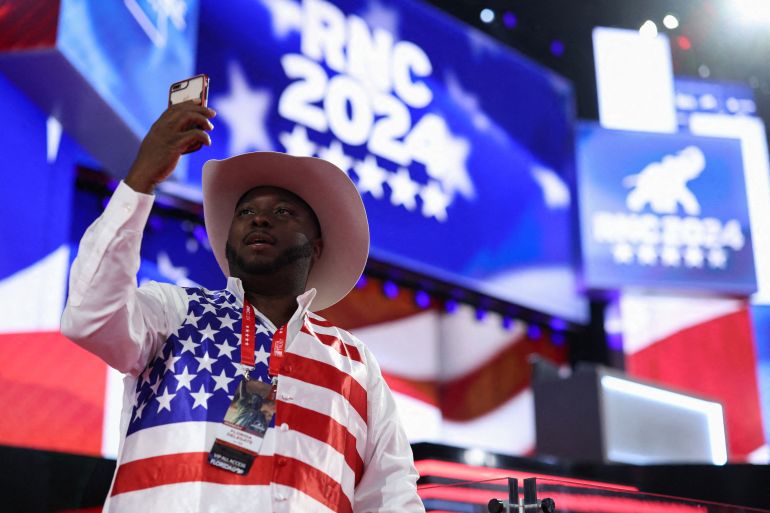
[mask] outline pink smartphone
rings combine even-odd
[[[169,93],[169,106],[198,98],[202,101],[202,105],[207,106],[209,78],[206,74],[200,74],[175,83],[170,86]]]

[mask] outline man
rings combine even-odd
[[[118,466],[105,510],[119,512],[377,512],[422,512],[410,448],[396,415],[394,402],[373,356],[361,342],[313,313],[342,299],[358,280],[368,255],[368,224],[361,199],[347,175],[326,161],[269,153],[253,153],[205,163],[203,174],[204,218],[214,255],[228,279],[226,289],[215,291],[153,283],[136,288],[141,236],[152,205],[154,187],[170,175],[182,154],[209,144],[214,112],[195,101],[169,107],[150,129],[126,178],[119,186],[102,216],[85,233],[72,269],[69,295],[62,321],[62,333],[126,374]],[[262,439],[260,430],[241,431],[236,422],[224,421],[239,384],[265,395],[254,404],[275,404],[275,409],[261,409],[273,417]]]

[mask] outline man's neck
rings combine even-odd
[[[246,298],[255,308],[264,315],[278,328],[286,324],[291,318],[297,309],[297,295],[292,294],[286,295],[266,295],[244,289],[244,294]]]

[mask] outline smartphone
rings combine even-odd
[[[193,100],[197,98],[201,100],[203,106],[207,106],[209,78],[206,74],[200,74],[175,83],[170,86],[169,93],[169,106],[187,101]]]

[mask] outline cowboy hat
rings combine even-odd
[[[368,256],[369,244],[369,229],[363,202],[354,184],[342,170],[327,161],[311,157],[298,157],[276,152],[251,152],[220,160],[208,160],[203,167],[202,181],[204,220],[212,250],[220,267],[226,276],[230,276],[229,265],[225,253],[225,246],[237,202],[246,191],[259,186],[274,186],[290,191],[304,200],[314,212],[320,224],[324,247],[320,258],[311,268],[306,287],[318,289],[311,307],[313,311],[321,310],[334,304],[346,296],[362,274]]]

